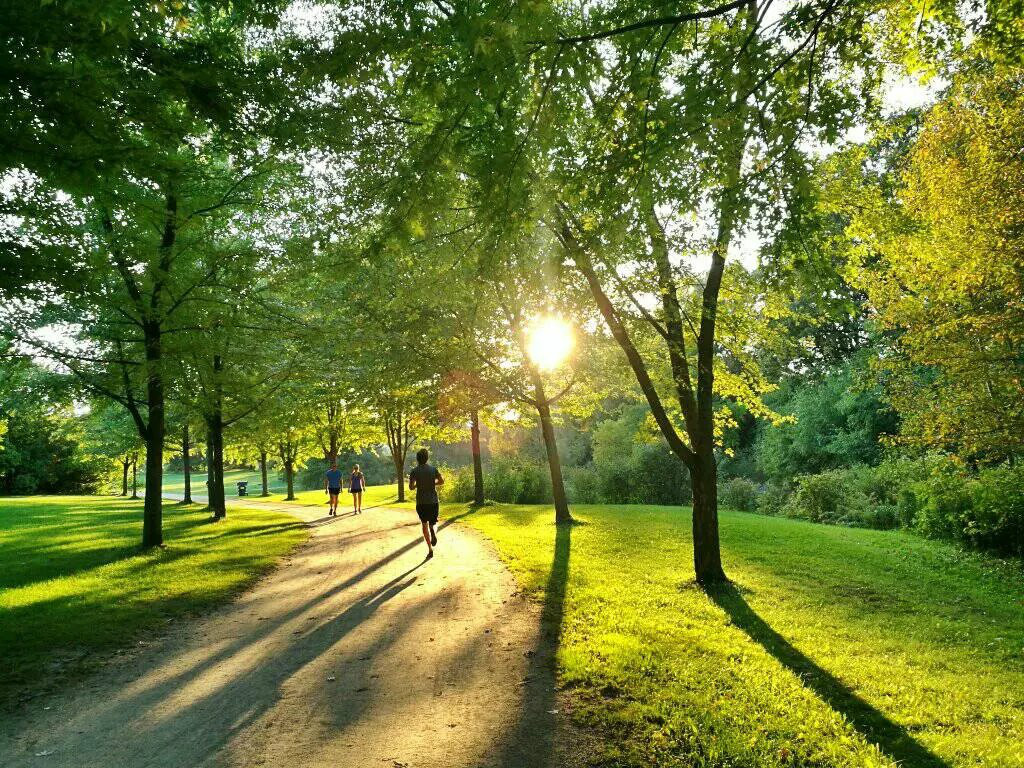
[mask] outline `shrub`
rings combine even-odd
[[[569,467],[564,468],[564,476],[568,498],[571,503],[582,504],[593,504],[600,503],[604,500],[600,492],[600,479],[594,465],[590,464],[585,466]]]
[[[832,470],[813,475],[806,475],[796,478],[795,490],[784,507],[784,512],[787,516],[807,519],[816,522],[866,527],[870,518],[871,499],[858,488],[850,474],[840,470]]]
[[[1024,469],[1013,467],[993,467],[971,474],[950,462],[933,462],[930,476],[911,484],[900,499],[900,518],[912,519],[914,528],[927,537],[953,539],[967,546],[1006,555],[1024,555]]]
[[[630,474],[625,503],[643,503],[669,505],[686,505],[692,502],[692,492],[689,473],[682,461],[671,451],[662,439],[652,443],[635,445],[629,462]]]
[[[719,502],[721,506],[732,509],[747,512],[757,511],[759,495],[758,486],[751,480],[741,477],[734,477],[725,482],[719,489]]]
[[[523,504],[542,503],[550,503],[552,499],[550,477],[547,466],[528,464],[521,464],[512,460],[504,459],[493,461],[485,470],[485,494],[487,498],[498,502]]]
[[[776,516],[783,513],[790,494],[786,488],[778,484],[768,483],[762,491],[758,498],[756,511],[761,514]]]
[[[963,522],[962,537],[973,547],[1010,555],[1024,555],[1024,471],[1018,468],[1000,467],[982,471],[972,486],[972,512]]]
[[[442,501],[447,502],[466,503],[474,500],[474,476],[472,466],[463,466],[456,468],[442,468],[442,473],[446,483],[439,488],[439,495]]]

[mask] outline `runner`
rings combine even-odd
[[[337,467],[337,461],[332,461],[330,467],[325,474],[325,490],[329,495],[329,503],[330,505],[329,516],[337,516],[338,497],[341,491],[342,479],[342,472]]]
[[[428,450],[424,448],[418,451],[416,455],[418,465],[410,472],[409,481],[409,490],[416,490],[416,510],[421,523],[423,536],[428,548],[427,560],[433,557],[433,547],[437,542],[435,527],[438,520],[439,508],[439,500],[436,487],[444,484],[444,479],[436,468],[428,464],[429,456]]]
[[[353,514],[361,514],[362,510],[361,505],[363,492],[365,485],[365,479],[358,464],[355,464],[350,479],[350,492],[353,498]]]

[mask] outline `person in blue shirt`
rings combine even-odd
[[[329,516],[336,516],[338,503],[338,498],[341,491],[342,481],[342,472],[338,469],[336,461],[332,461],[330,467],[325,474],[325,490],[328,494],[330,507],[329,512]]]
[[[365,487],[365,478],[357,463],[353,468],[350,478],[350,483],[349,488],[353,498],[353,514],[357,515],[362,513],[361,505],[363,492]]]

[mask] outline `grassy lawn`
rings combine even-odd
[[[725,512],[722,516],[724,560],[735,586],[705,593],[692,582],[689,510],[676,508],[580,506],[573,511],[582,524],[556,532],[550,508],[496,505],[467,515],[463,520],[491,538],[525,589],[544,601],[547,620],[561,623],[559,679],[579,694],[574,716],[610,737],[609,765],[633,766],[919,766],[1024,766],[1024,573],[1020,566],[962,553],[951,547],[900,533],[821,526],[799,521]],[[441,515],[451,517],[465,510],[452,504]]]
[[[245,480],[249,482],[248,491],[250,499],[283,502],[286,494],[286,484],[276,479],[276,473],[272,472],[268,478],[270,497],[260,497],[261,483],[259,472],[240,469],[225,471],[225,492],[228,501],[237,498],[236,482]],[[368,486],[364,493],[363,502],[364,510],[379,505],[394,505],[397,499],[397,490],[395,484]],[[312,506],[326,506],[328,498],[322,488],[317,490],[296,491],[296,500],[290,503]],[[184,489],[183,473],[164,473],[163,493],[182,493]],[[205,495],[205,472],[192,475],[192,490],[194,494]],[[340,499],[340,509],[347,510],[351,508],[351,495],[344,489]]]
[[[261,476],[258,470],[254,471],[243,469],[226,470],[224,474],[226,494],[230,497],[236,496],[236,483],[240,481],[249,481],[248,492],[252,494],[259,494],[261,489]],[[163,493],[184,493],[184,473],[176,473],[164,472],[163,487]],[[194,494],[205,495],[206,491],[205,481],[207,476],[205,472],[193,472],[191,478],[191,487]],[[268,485],[271,492],[284,491],[285,486],[284,482],[277,479],[277,472],[271,471],[268,475]],[[140,488],[144,487],[140,477]]]
[[[210,524],[198,505],[185,508],[168,505],[164,511],[165,548],[143,553],[137,547],[141,531],[141,502],[95,497],[23,497],[0,499],[0,659],[0,704],[9,705],[22,695],[63,675],[78,673],[100,654],[128,645],[148,630],[158,629],[174,618],[204,611],[238,593],[308,535],[308,531],[288,515],[263,510],[233,509],[225,522]]]
[[[397,504],[397,489],[395,484],[368,486],[364,492],[363,499],[363,510],[367,511],[376,506],[401,506],[411,508],[415,505],[408,501],[401,505]],[[318,490],[296,491],[296,499],[292,503],[308,506],[322,506],[326,507],[329,499],[323,488]],[[343,512],[350,511],[352,507],[352,495],[346,490],[342,490],[339,501],[339,510]],[[267,497],[262,498],[257,495],[252,499],[276,502],[285,502],[285,489],[281,488]],[[228,500],[236,496],[232,493],[228,493]],[[407,490],[407,498],[412,498]]]

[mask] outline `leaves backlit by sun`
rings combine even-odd
[[[527,349],[530,359],[539,369],[548,371],[557,367],[567,359],[575,345],[575,335],[571,326],[561,318],[556,316],[546,316],[537,319],[531,326],[527,334]]]

